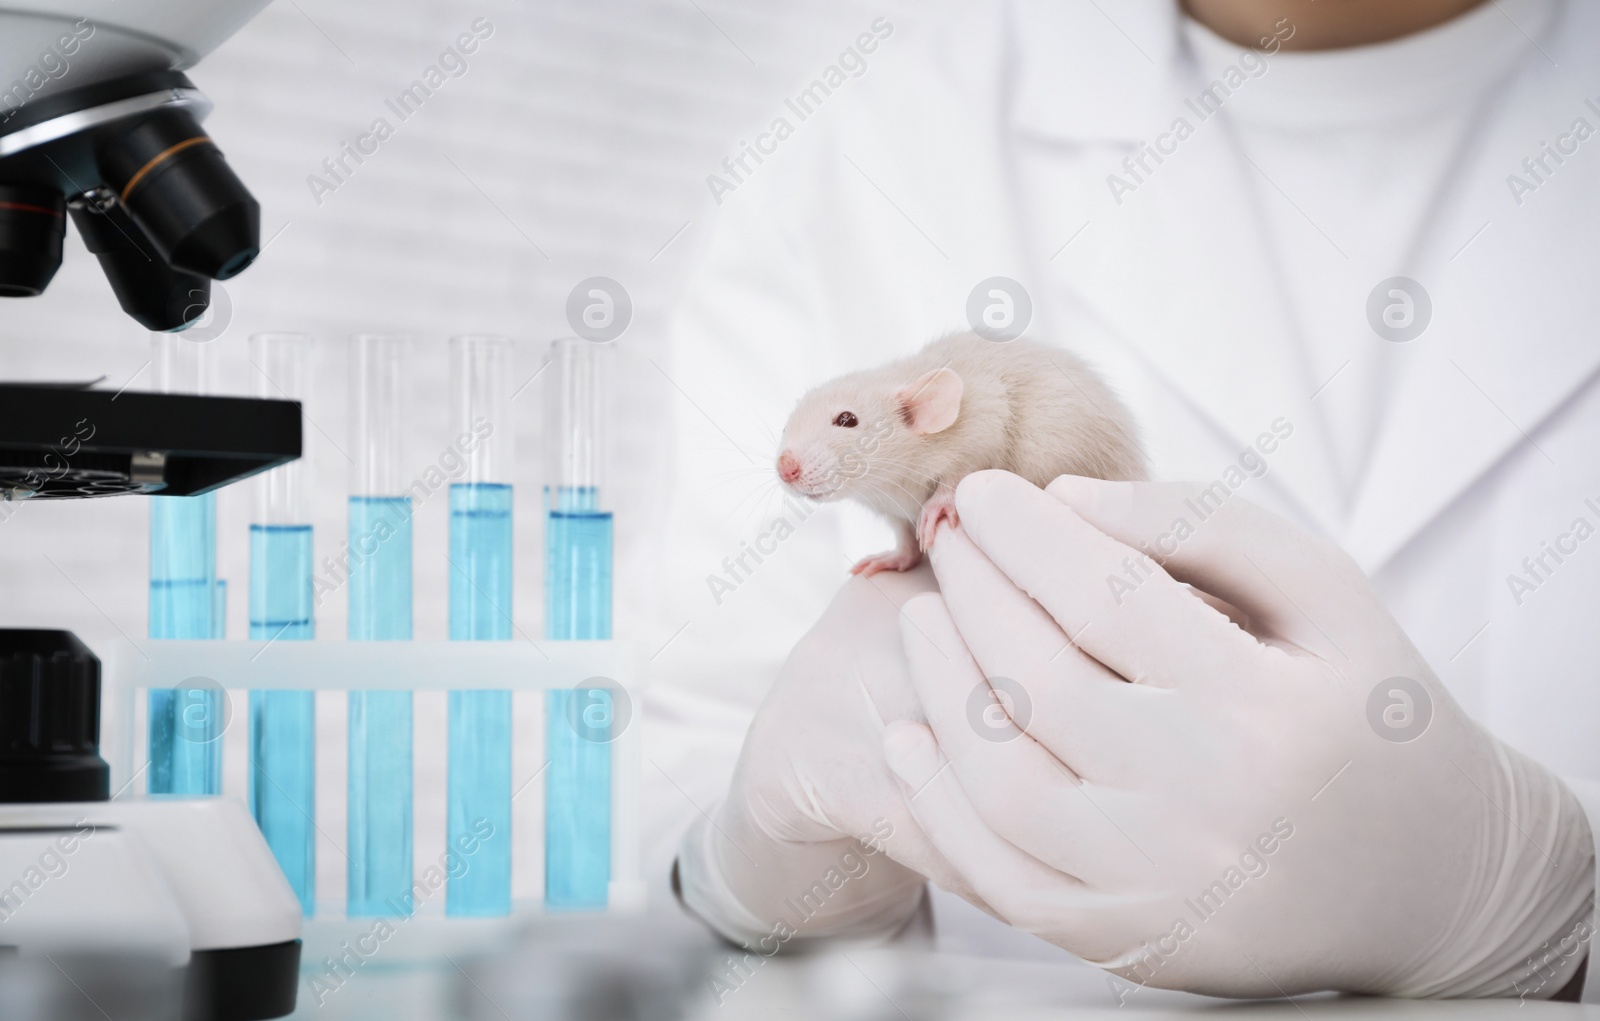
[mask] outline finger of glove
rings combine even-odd
[[[856,837],[868,851],[880,850],[896,862],[918,873],[941,888],[956,894],[992,914],[992,910],[967,880],[963,873],[952,865],[926,833],[911,807],[900,784],[894,782],[894,774],[887,777],[894,786],[879,800],[880,808],[872,826]]]
[[[892,724],[885,736],[885,756],[904,784],[911,805],[926,834],[995,914],[1010,925],[1055,941],[1093,924],[1094,893],[1077,878],[1059,871],[1030,856],[991,830],[966,796],[961,784],[942,761],[932,731],[919,724],[902,721]]]
[[[1126,680],[1165,688],[1230,678],[1251,667],[1261,649],[1259,643],[1137,551],[1088,524],[1062,502],[1011,473],[988,471],[968,476],[957,488],[957,504],[963,527],[990,561],[1042,606],[1080,648]]]
[[[1358,566],[1339,548],[1229,490],[1225,483],[1201,484],[1181,482],[1112,482],[1064,475],[1050,484],[1046,491],[1101,532],[1156,559],[1170,575],[1225,600],[1248,614],[1253,629],[1338,661],[1352,655],[1350,629],[1342,625],[1353,599],[1369,586]]]
[[[904,634],[912,676],[930,726],[968,798],[989,829],[1025,853],[1051,867],[1094,883],[1125,872],[1121,863],[1128,850],[1125,836],[1081,789],[1086,785],[1047,748],[1017,728],[985,681],[938,595],[924,595],[906,603]]]
[[[944,602],[964,644],[987,679],[996,701],[968,714],[970,722],[987,725],[1009,719],[1081,777],[1115,786],[1128,786],[1151,759],[1141,753],[1144,743],[1127,738],[1159,720],[1161,695],[1144,686],[1128,684],[1071,643],[1053,619],[981,552],[962,529],[943,529],[929,554]],[[1004,737],[984,731],[981,736]]]

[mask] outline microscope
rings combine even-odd
[[[300,953],[300,904],[244,806],[231,798],[145,799],[110,790],[110,771],[99,753],[100,659],[69,631],[0,629],[0,1014],[8,1018],[181,1017],[195,1021],[247,1021],[284,1016],[294,1010]],[[200,124],[212,105],[183,72],[246,24],[268,0],[0,0],[0,298],[42,296],[61,263],[68,217],[102,268],[123,311],[152,332],[178,332],[202,318],[209,304],[211,283],[243,272],[259,253],[259,207]],[[156,499],[205,493],[301,456],[301,410],[296,402],[97,390],[90,384],[0,383],[0,525],[21,506],[61,499],[144,494]]]
[[[194,64],[251,19],[268,0],[4,0],[0,0],[0,296],[31,297],[43,294],[60,265],[68,216],[89,250],[98,260],[124,312],[152,332],[179,331],[202,317],[210,304],[210,281],[231,279],[250,265],[260,251],[260,208],[201,125],[212,105],[181,70]]]

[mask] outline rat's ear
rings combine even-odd
[[[960,376],[947,366],[924,374],[898,390],[895,395],[900,407],[902,420],[913,433],[927,435],[948,429],[957,420],[964,385]]]

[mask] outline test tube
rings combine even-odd
[[[610,639],[612,623],[612,523],[605,478],[612,350],[609,345],[571,338],[552,344],[549,382],[550,442],[554,461],[546,485],[545,633],[551,639]],[[546,854],[545,907],[560,910],[605,908],[610,874],[612,694],[607,688],[580,688],[547,692]]]
[[[450,578],[449,633],[452,640],[509,640],[512,636],[512,430],[508,411],[512,346],[508,338],[488,336],[460,336],[451,340],[454,444],[467,455],[465,480],[450,486]],[[448,916],[508,915],[511,905],[511,775],[512,771],[511,692],[507,690],[455,690],[449,695],[448,847],[464,854],[475,847],[470,869],[449,878],[446,903]]]
[[[249,807],[308,918],[315,912],[315,704],[313,691],[256,689],[250,693],[249,744],[250,748]],[[250,528],[249,638],[266,642],[308,640],[314,638],[313,570],[313,534],[306,500],[305,456],[258,476],[256,514]],[[269,333],[250,337],[250,357],[256,369],[258,396],[304,401],[309,390],[311,339],[301,334]]]
[[[403,393],[408,337],[362,334],[351,340],[349,409],[352,417],[353,469],[345,555],[349,564],[348,637],[352,640],[409,640],[412,636],[412,505],[401,475],[401,433],[403,425]],[[347,915],[369,917],[410,915],[412,876],[412,692],[352,689],[348,701],[348,850]]]
[[[219,592],[216,576],[215,493],[193,496],[154,496],[150,502],[150,560],[149,635],[152,639],[208,639],[222,637],[222,622],[217,619]],[[224,691],[215,684],[149,691],[148,735],[149,761],[148,792],[154,795],[213,795],[221,792],[221,734],[225,724]],[[152,374],[157,392],[203,394],[211,389],[210,347],[183,339],[180,334],[152,334]]]

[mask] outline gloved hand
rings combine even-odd
[[[679,850],[678,873],[683,903],[724,936],[768,957],[792,938],[835,936],[871,938],[898,932],[923,903],[923,875],[935,876],[951,887],[971,892],[922,835],[881,752],[886,722],[921,717],[907,671],[896,621],[902,602],[934,587],[930,571],[922,570],[849,581],[814,628],[796,645],[747,734],[728,796],[718,807],[694,823]]]
[[[1180,484],[1106,482],[1063,476],[1044,492],[1013,475],[988,471],[965,479],[956,494],[961,531],[942,530],[931,553],[943,593],[910,600],[901,632],[929,725],[894,723],[885,744],[923,829],[961,876],[999,916],[1135,983],[1229,996],[1271,996],[1327,989],[1418,997],[1517,995],[1535,969],[1569,968],[1538,995],[1551,996],[1580,963],[1540,948],[1587,927],[1594,888],[1594,842],[1579,804],[1560,780],[1465,717],[1345,553],[1238,497]]]

